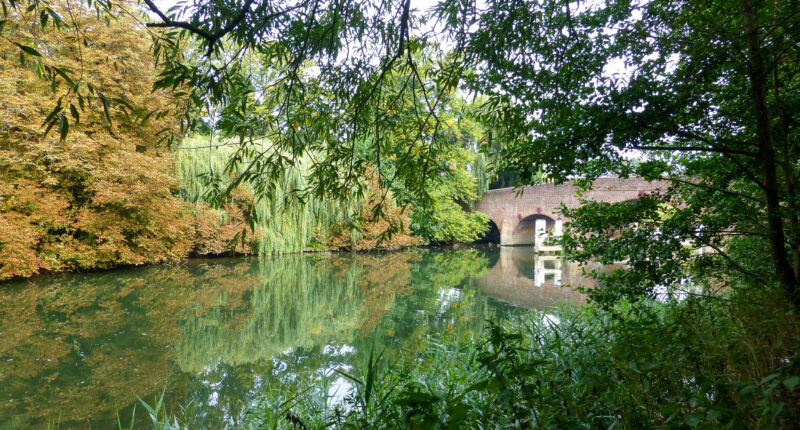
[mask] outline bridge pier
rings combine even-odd
[[[569,182],[560,185],[546,184],[517,188],[507,188],[487,191],[475,205],[475,210],[487,214],[500,231],[500,245],[533,245],[537,251],[559,251],[560,247],[545,244],[549,234],[559,238],[563,233],[563,220],[559,210],[562,204],[570,208],[582,206],[582,199],[614,203],[637,199],[646,193],[666,188],[669,184],[664,181],[646,181],[640,178],[598,178],[593,184],[593,189],[582,191],[580,196],[577,195],[578,188]]]

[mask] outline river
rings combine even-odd
[[[60,428],[116,428],[117,414],[127,423],[138,396],[152,403],[164,390],[167,409],[179,413],[181,405],[192,405],[188,420],[194,428],[213,428],[240,423],[243,413],[268,385],[286,383],[305,373],[332,375],[335,369],[346,370],[364,361],[371,348],[391,354],[418,347],[427,335],[480,333],[489,318],[499,320],[527,309],[545,310],[560,303],[583,303],[584,297],[561,283],[589,285],[577,265],[535,256],[530,248],[477,246],[454,249],[413,249],[392,253],[364,254],[309,254],[262,258],[193,259],[183,264],[130,268],[82,274],[47,275],[20,282],[0,284],[0,428],[45,428],[49,422],[60,422]],[[331,385],[341,396],[347,385],[340,377]],[[140,405],[137,414],[140,420],[147,419]]]

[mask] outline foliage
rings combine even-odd
[[[178,102],[172,111],[181,115],[179,131],[167,126],[158,134],[162,142],[175,143],[184,135],[213,130],[237,143],[225,169],[235,175],[228,188],[221,189],[218,198],[222,200],[242,182],[248,182],[265,195],[310,156],[309,173],[303,193],[338,198],[366,192],[367,183],[360,182],[370,169],[382,170],[381,162],[392,151],[406,152],[394,175],[419,202],[430,203],[425,176],[434,176],[443,166],[432,147],[441,145],[437,131],[445,127],[438,113],[456,89],[462,72],[461,56],[451,54],[417,30],[425,21],[407,0],[309,2],[270,4],[250,0],[226,2],[195,2],[164,11],[148,0],[144,4],[156,21],[144,23],[155,43],[153,51],[161,73],[154,83],[154,92],[172,94]],[[42,16],[39,26],[46,29],[82,32],[84,25],[50,14],[50,3],[2,0],[4,18],[29,7],[32,12]],[[0,29],[0,35],[15,43],[21,57],[37,59],[40,55],[35,42]],[[132,104],[131,114],[138,118],[160,117],[166,112],[148,105]],[[117,1],[88,2],[102,19],[112,19]],[[371,149],[371,159],[358,158],[358,146],[366,143]],[[43,76],[44,80],[55,85],[66,80],[60,73]],[[385,220],[393,218],[378,204],[375,213]],[[117,99],[102,96],[104,110]],[[274,150],[258,150],[265,138]],[[54,110],[52,114],[69,123],[69,119]],[[135,6],[124,13],[140,13]],[[375,62],[375,52],[386,53]],[[460,47],[464,38],[452,38]],[[400,229],[390,224],[390,234]],[[65,73],[78,69],[70,66]]]
[[[361,180],[368,185],[361,198],[355,205],[356,212],[352,216],[333,224],[329,231],[324,231],[316,238],[317,242],[334,249],[363,250],[381,249],[394,250],[420,244],[419,238],[414,236],[415,231],[404,231],[409,227],[413,228],[407,215],[402,208],[397,207],[393,193],[381,187],[379,179],[372,171],[367,171],[367,177]],[[393,227],[399,227],[398,231],[393,232]]]
[[[165,121],[160,135],[167,143],[196,129],[212,130],[236,146],[222,167],[203,186],[204,199],[233,219],[251,222],[250,237],[257,236],[255,223],[268,222],[268,247],[299,250],[313,233],[308,216],[287,219],[287,242],[275,209],[294,199],[314,202],[331,195],[358,206],[355,211],[325,211],[345,226],[333,239],[354,239],[348,227],[362,219],[383,220],[392,234],[406,221],[384,197],[412,206],[410,225],[428,242],[468,240],[484,218],[464,213],[484,185],[485,158],[470,159],[454,105],[461,85],[486,96],[480,120],[499,152],[500,170],[517,176],[513,183],[528,184],[547,178],[590,186],[593,178],[609,174],[665,181],[662,192],[621,204],[591,203],[562,211],[571,220],[562,243],[567,254],[580,261],[627,262],[628,267],[601,276],[607,283],[592,293],[600,308],[559,314],[558,324],[549,319],[523,320],[507,331],[495,326],[484,343],[449,343],[387,367],[372,355],[361,374],[348,374],[357,389],[342,408],[329,410],[326,397],[315,394],[313,403],[274,391],[253,418],[276,426],[517,425],[564,427],[773,427],[797,423],[797,322],[793,313],[800,309],[800,195],[797,191],[798,162],[800,11],[799,2],[659,0],[588,3],[570,1],[492,0],[482,7],[473,1],[444,1],[425,16],[411,9],[410,0],[258,1],[250,0],[190,1],[165,13],[148,0],[145,6],[157,16],[154,51],[161,74],[135,80],[132,85],[153,85],[152,100],[171,93],[179,108],[164,100],[125,101],[128,92],[107,79],[102,89],[69,77],[93,63],[74,60],[48,39],[59,29],[76,32],[75,47],[99,21],[111,17],[114,3],[95,3],[96,21],[81,21],[45,2],[3,0],[2,43],[45,78],[29,85],[57,94],[54,108],[38,112],[48,131],[59,124],[60,139],[67,144],[94,142],[72,139],[92,123],[113,129],[129,147],[125,155],[109,156],[110,144],[98,144],[97,160],[125,173],[93,180],[88,169],[75,169],[49,147],[43,150],[31,124],[9,127],[2,148],[9,160],[2,196],[3,246],[5,276],[33,273],[40,268],[85,267],[167,260],[192,248],[179,206],[168,181],[144,180],[167,170],[143,157],[152,150],[131,140],[139,130],[122,127],[126,115],[161,122],[167,110],[182,114],[179,128]],[[32,74],[4,56],[3,72]],[[203,236],[204,250],[219,247],[211,228]],[[39,188],[66,186],[67,194],[48,194]],[[686,294],[684,302],[654,303],[656,298],[673,298]],[[115,214],[95,219],[85,207]],[[222,205],[239,199],[241,215]],[[134,185],[138,193],[116,193],[122,185]],[[83,112],[82,93],[96,109]],[[52,180],[46,175],[50,170],[67,173]],[[781,293],[792,307],[771,299]],[[725,298],[705,296],[723,288]],[[134,168],[121,164],[139,157]]]
[[[480,238],[488,228],[488,218],[485,214],[470,210],[473,203],[479,198],[477,178],[468,169],[473,169],[477,155],[465,148],[453,147],[438,156],[449,171],[433,178],[427,187],[430,200],[419,200],[404,187],[396,186],[398,199],[412,205],[413,212],[410,217],[410,226],[414,233],[428,243],[472,242]]]
[[[272,182],[268,189],[259,189],[250,183],[243,183],[236,186],[224,201],[219,201],[220,189],[229,188],[237,173],[227,174],[228,161],[235,156],[236,144],[211,137],[195,136],[184,141],[176,153],[178,174],[183,184],[181,192],[183,198],[190,202],[221,205],[218,216],[227,221],[222,225],[229,226],[230,232],[222,237],[234,238],[247,225],[249,235],[239,236],[241,242],[261,255],[304,251],[313,247],[325,249],[396,249],[416,244],[407,232],[399,232],[387,238],[383,235],[392,224],[408,225],[407,217],[394,204],[393,196],[382,193],[376,180],[369,175],[360,181],[368,185],[360,200],[354,192],[342,200],[322,199],[314,195],[301,195],[306,188],[310,160],[299,162],[295,168],[287,169],[282,177]],[[374,219],[374,209],[380,203],[385,203],[389,219]],[[226,246],[219,239],[211,248],[218,253],[224,252]],[[211,238],[220,238],[221,234],[211,234]]]
[[[165,141],[197,129],[212,129],[237,144],[224,170],[235,175],[218,196],[223,199],[245,181],[265,196],[284,182],[286,173],[311,159],[302,197],[363,195],[367,184],[360,182],[371,168],[383,179],[385,159],[393,154],[399,160],[388,186],[398,197],[430,212],[446,149],[459,147],[446,137],[449,103],[463,85],[487,98],[481,118],[493,142],[501,142],[500,172],[516,172],[520,184],[534,183],[544,175],[558,182],[577,177],[587,182],[601,174],[638,175],[653,179],[667,177],[673,185],[662,201],[680,209],[671,233],[681,237],[661,251],[688,266],[696,265],[676,243],[718,249],[698,260],[729,277],[748,276],[748,282],[782,284],[788,298],[800,306],[800,220],[797,208],[797,49],[800,39],[797,2],[763,2],[720,0],[699,4],[689,0],[615,1],[589,5],[571,1],[492,0],[484,9],[472,1],[442,2],[426,13],[413,10],[408,0],[265,2],[251,0],[191,1],[165,12],[148,0],[144,5],[156,18],[145,27],[165,30],[147,35],[156,39],[154,50],[161,74],[152,87],[159,93],[171,93],[180,102],[181,127],[164,127]],[[52,12],[49,3],[3,0],[3,36],[25,60],[36,60],[46,82],[61,83],[79,64],[56,70],[38,59],[50,54],[32,45],[32,35],[8,30],[5,22],[27,9],[39,15],[35,28],[81,31],[85,26]],[[470,226],[451,205],[443,205],[443,214],[419,212],[421,218],[432,220],[431,241],[464,236],[444,229],[442,224]],[[744,236],[753,244],[770,248],[770,260],[740,259],[730,253],[737,245],[729,239]],[[635,274],[619,282],[636,293],[638,279],[664,277],[675,287],[677,278],[668,272],[634,270]],[[137,117],[163,118],[161,107],[137,108],[126,109]],[[62,106],[53,109],[47,123],[58,117],[66,137],[71,125]],[[99,2],[92,7],[100,18],[109,18],[115,3]],[[575,228],[576,244],[597,232]],[[629,162],[630,151],[644,154],[642,162]],[[636,233],[649,248],[657,238]],[[375,210],[384,221],[390,218],[379,204]],[[95,96],[106,112],[108,97]],[[614,235],[634,234],[630,228],[620,228]],[[259,150],[266,137],[273,150]]]
[[[298,252],[305,250],[310,243],[316,230],[325,230],[328,224],[337,218],[343,209],[338,205],[328,204],[315,199],[305,202],[297,202],[290,192],[304,187],[301,168],[290,170],[278,181],[273,183],[268,193],[259,194],[257,198],[252,186],[246,184],[238,185],[224,202],[215,202],[216,206],[220,206],[218,217],[236,220],[231,238],[249,226],[249,231],[238,240],[246,246],[251,247],[259,254]],[[226,163],[233,154],[232,144],[211,137],[195,136],[184,141],[176,152],[177,171],[183,183],[181,194],[187,201],[201,204],[213,202],[220,187],[228,187],[231,181],[225,170]],[[222,253],[227,244],[222,244]]]
[[[800,307],[800,239],[797,182],[798,91],[799,3],[720,0],[709,2],[658,0],[643,2],[614,1],[590,5],[567,1],[539,2],[520,0],[491,1],[485,11],[471,15],[476,29],[466,50],[482,68],[471,76],[469,86],[487,95],[484,120],[494,125],[505,141],[502,160],[507,168],[519,171],[522,184],[534,181],[530,165],[539,166],[557,182],[577,177],[588,185],[598,175],[609,174],[667,180],[662,193],[637,204],[593,204],[564,212],[575,221],[567,229],[566,251],[585,262],[591,258],[629,260],[632,269],[615,275],[610,299],[655,294],[656,287],[680,288],[688,278],[691,282],[732,286],[781,283],[787,298]],[[675,209],[669,220],[655,217],[655,209],[665,203]],[[657,228],[643,228],[646,221],[658,220]],[[692,249],[704,249],[714,252],[697,255]],[[455,10],[450,22],[462,22]]]
[[[68,88],[56,87],[55,92],[35,75],[42,73],[40,64],[21,61],[7,39],[0,41],[0,108],[4,112],[0,137],[0,279],[31,275],[43,270],[51,271],[85,269],[168,261],[185,257],[192,248],[193,233],[191,215],[181,200],[174,195],[179,185],[173,174],[170,154],[151,146],[157,131],[172,124],[170,117],[152,118],[146,123],[131,123],[123,110],[110,109],[115,125],[109,125],[103,115],[94,110],[72,111],[76,121],[62,141],[40,128],[46,112],[70,96]],[[4,31],[36,38],[42,60],[53,66],[79,68],[85,77],[109,97],[126,97],[134,103],[167,109],[171,100],[162,94],[149,92],[156,74],[149,59],[148,45],[141,43],[141,32],[133,18],[124,15],[107,27],[88,10],[63,3],[50,4],[54,13],[69,14],[84,27],[93,27],[86,43],[49,29],[40,29],[27,22],[37,17],[30,10],[4,22]],[[85,100],[88,107],[99,104],[97,99]]]
[[[478,179],[470,170],[474,169],[476,159],[480,156],[462,147],[450,148],[442,157],[444,162],[448,166],[449,172],[440,176],[435,184],[429,188],[431,203],[425,206],[422,201],[415,209],[411,217],[411,229],[428,243],[472,242],[480,238],[488,228],[489,218],[485,214],[470,210],[472,205],[480,196],[478,192]]]
[[[95,97],[81,96],[68,86],[49,87],[39,77],[44,67],[80,68],[81,92],[88,85],[108,97],[156,109],[170,109],[173,99],[162,93],[150,92],[157,73],[152,64],[148,43],[141,43],[148,34],[139,26],[138,17],[120,5],[110,9],[120,16],[106,23],[80,4],[54,2],[47,5],[50,12],[69,16],[81,37],[36,24],[34,10],[26,11],[3,23],[4,30],[20,37],[34,38],[40,53],[36,62],[14,56],[9,39],[0,39],[3,49],[0,85],[0,106],[4,113],[0,144],[0,279],[31,276],[42,271],[84,270],[180,260],[190,255],[222,254],[229,251],[227,244],[246,226],[245,206],[227,205],[223,216],[201,201],[189,206],[179,195],[181,184],[174,171],[173,152],[156,145],[159,130],[174,126],[174,117],[164,114],[138,120],[129,110],[112,105],[102,112],[92,109],[104,104]],[[49,108],[79,101],[84,107],[71,109],[70,133],[57,138],[41,122]],[[245,246],[237,251],[248,253],[251,249]]]
[[[542,428],[651,428],[655,427],[764,428],[793,425],[797,419],[800,382],[800,361],[793,355],[799,339],[794,315],[772,301],[743,305],[721,299],[688,297],[684,302],[650,303],[640,307],[621,304],[610,312],[599,309],[564,309],[552,314],[526,314],[505,325],[492,324],[482,339],[454,338],[430,339],[423,350],[398,361],[386,361],[377,353],[351,375],[355,391],[340,404],[331,404],[316,386],[299,382],[292,386],[271,389],[251,415],[252,428],[259,428],[269,421],[271,428],[290,428],[300,422],[307,428],[463,428],[516,426]]]
[[[385,110],[380,124],[387,129],[377,143],[359,142],[357,156],[365,162],[378,158],[377,170],[383,186],[392,191],[400,205],[411,207],[410,221],[412,231],[426,243],[472,242],[481,237],[488,224],[488,217],[472,210],[473,204],[488,187],[489,179],[493,173],[482,152],[484,128],[475,120],[474,105],[468,103],[454,91],[437,94],[440,105],[435,111],[436,121],[419,125],[414,112],[418,106],[425,106],[428,95],[423,91],[405,91],[401,76],[392,76],[383,91],[387,101],[377,107]],[[436,61],[441,61],[431,49],[423,49],[414,56],[420,73],[427,77],[433,73]],[[419,141],[408,147],[407,137],[415,133],[430,137],[430,141]],[[415,157],[426,157],[430,160],[421,167],[409,161]],[[433,79],[426,77],[423,81],[431,92],[437,91]],[[408,169],[419,169],[415,176]]]

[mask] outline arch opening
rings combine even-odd
[[[487,243],[500,244],[501,240],[500,230],[498,226],[494,221],[490,219],[488,223],[489,229],[483,236],[476,241],[476,243]]]
[[[556,220],[549,216],[540,214],[534,214],[521,219],[514,232],[515,240],[515,244],[527,244],[534,245],[543,241],[545,236],[549,234],[560,235],[562,227],[561,220]]]

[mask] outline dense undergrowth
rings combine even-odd
[[[481,339],[431,339],[423,350],[392,363],[378,356],[346,377],[354,383],[355,391],[340,404],[331,404],[325,393],[325,381],[308,381],[272,390],[251,414],[250,428],[491,428],[506,427],[565,428],[794,428],[800,420],[800,361],[796,354],[799,337],[795,315],[761,295],[746,302],[735,298],[687,297],[683,302],[622,304],[607,312],[598,308],[563,309],[553,314],[524,314],[503,325],[492,324]]]
[[[503,324],[490,323],[484,335],[476,338],[452,333],[427,339],[419,349],[392,360],[375,350],[360,367],[295,381],[292,385],[267,388],[261,401],[247,413],[243,427],[252,429],[387,428],[649,428],[797,428],[800,417],[800,360],[796,350],[800,341],[795,312],[774,300],[766,291],[748,292],[721,297],[689,295],[681,300],[622,302],[608,310],[601,307],[561,308],[549,314],[521,312]],[[182,428],[179,417],[162,410],[154,415],[147,406],[156,428]],[[331,391],[337,378],[348,379],[353,389],[345,396]]]

